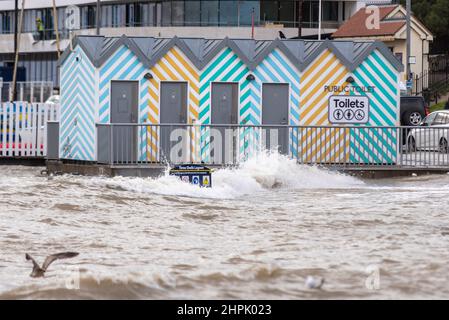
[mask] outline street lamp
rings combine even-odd
[[[100,35],[101,19],[101,12],[100,0],[97,0],[96,7],[96,34],[97,36]]]
[[[319,14],[318,21],[318,40],[321,40],[321,28],[322,20],[321,22],[322,18],[322,0],[319,0],[319,11],[318,16]]]
[[[406,70],[407,90],[409,94],[411,90],[410,83],[412,79],[411,76],[411,66],[410,62],[411,52],[411,0],[406,0],[406,12],[407,10],[406,19],[406,39],[407,37],[406,44]]]

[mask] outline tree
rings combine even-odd
[[[412,0],[412,8],[414,15],[426,25],[434,34],[435,38],[432,47],[432,52],[434,53],[449,52],[449,0]],[[405,6],[406,0],[401,0],[401,4]]]

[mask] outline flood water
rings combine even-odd
[[[249,161],[239,169],[226,169],[213,173],[213,189],[200,189],[167,176],[156,179],[86,177],[66,175],[49,178],[40,175],[41,168],[0,166],[0,299],[65,298],[100,299],[114,298],[151,299],[204,299],[227,298],[276,299],[307,298],[316,299],[449,298],[449,175],[418,177],[365,181],[316,168],[303,167],[277,155],[270,155]],[[25,253],[29,253],[41,263],[48,254],[75,250],[81,254],[73,259],[57,261],[51,265],[44,278],[30,279],[31,263],[25,260]],[[325,283],[321,290],[308,289],[304,283],[307,276],[324,277]]]

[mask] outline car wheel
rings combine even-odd
[[[416,152],[417,150],[416,141],[414,137],[412,136],[410,136],[407,141],[407,150],[410,152]]]
[[[408,118],[409,123],[413,126],[417,126],[421,123],[423,119],[421,113],[417,111],[413,111],[415,112],[411,112]]]
[[[449,148],[448,141],[444,138],[442,138],[439,143],[439,152],[444,153],[449,153]]]

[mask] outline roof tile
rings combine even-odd
[[[399,5],[389,6],[379,6],[380,14],[380,29],[370,29],[366,26],[366,22],[370,14],[364,7],[357,12],[338,29],[331,37],[335,38],[366,37],[385,36],[393,35],[401,29],[406,23],[405,20],[399,19],[395,19],[387,20],[388,17]]]

